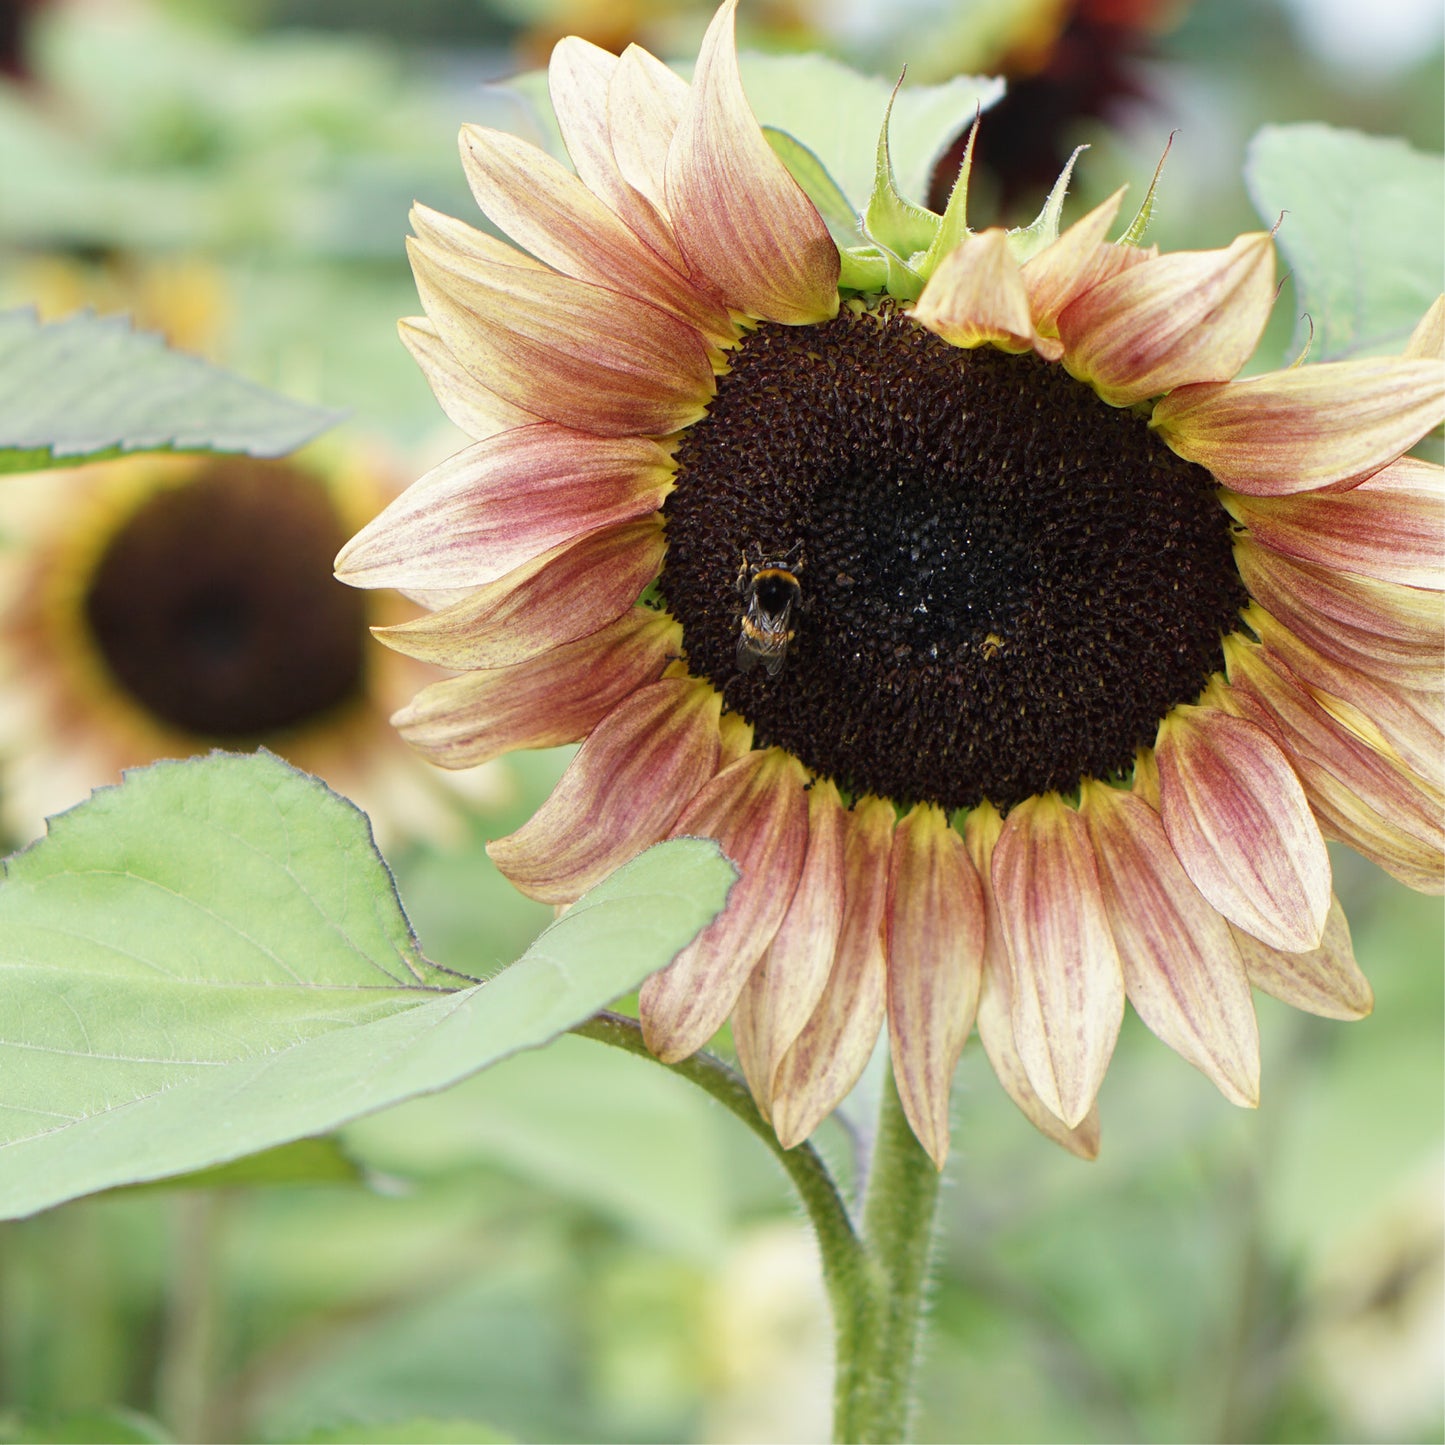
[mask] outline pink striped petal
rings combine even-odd
[[[1432,305],[1413,332],[1402,354],[1406,359],[1431,359],[1445,362],[1445,295],[1441,295]]]
[[[1213,708],[1176,707],[1161,725],[1155,751],[1159,772],[1161,816],[1170,843],[1192,882],[1223,916],[1271,946],[1300,952],[1318,946],[1329,905],[1331,873],[1327,851],[1301,785],[1281,750],[1261,727]]]
[[[1236,538],[1235,560],[1242,579],[1259,604],[1306,642],[1338,659],[1355,662],[1377,676],[1386,677],[1405,687],[1424,687],[1440,675],[1441,640],[1445,633],[1445,594],[1338,572],[1315,564],[1290,560],[1257,545],[1249,535]]]
[[[1040,331],[1055,332],[1060,313],[1074,298],[1106,278],[1099,273],[1101,257],[1112,251],[1131,252],[1142,260],[1146,253],[1132,246],[1109,246],[1104,242],[1128,187],[1122,186],[1111,196],[1060,234],[1041,251],[1023,263],[1023,278],[1035,324]]]
[[[1445,709],[1440,698],[1429,699],[1379,681],[1334,658],[1327,657],[1298,638],[1275,618],[1255,606],[1246,613],[1246,621],[1264,643],[1267,655],[1299,679],[1324,708],[1341,716],[1362,737],[1374,729],[1405,765],[1438,790],[1445,788]]]
[[[475,440],[485,440],[505,430],[540,421],[539,417],[505,401],[480,383],[459,361],[441,340],[435,329],[425,317],[403,319],[398,324],[399,337],[417,362],[443,411],[452,422]]]
[[[430,685],[391,719],[410,745],[438,766],[455,769],[470,768],[517,749],[551,747],[583,739],[620,701],[657,678],[681,647],[681,629],[669,617],[638,607],[612,626],[515,666],[465,674]]]
[[[1270,948],[1247,933],[1231,926],[1252,986],[1295,1008],[1323,1017],[1347,1021],[1366,1017],[1373,1011],[1373,991],[1355,961],[1347,919],[1337,899],[1332,898],[1320,947],[1306,952],[1287,952]]]
[[[708,350],[696,329],[677,317],[643,301],[544,269],[459,261],[417,239],[407,245],[424,309],[443,341],[465,367],[505,400],[557,423],[608,436],[665,435],[699,420],[715,388]]]
[[[595,531],[543,554],[441,611],[388,627],[373,628],[375,635],[394,650],[456,670],[508,666],[597,630],[627,612],[658,573],[665,551],[661,517],[654,514],[637,521]]]
[[[1045,1106],[1030,1082],[1015,1041],[1012,1022],[1013,992],[1012,972],[991,879],[992,854],[1003,822],[989,803],[970,810],[965,827],[965,843],[980,877],[986,917],[986,940],[977,1018],[978,1034],[992,1067],[1003,1088],[1037,1130],[1078,1157],[1091,1160],[1097,1156],[1100,1143],[1100,1127],[1097,1106],[1093,1106],[1075,1128],[1070,1128]]]
[[[1127,996],[1142,1020],[1163,1041],[1207,1076],[1231,1102],[1250,1108],[1258,1105],[1260,1061],[1258,1032],[1245,968],[1224,919],[1198,892],[1178,862],[1155,810],[1134,795],[1091,781],[1083,785],[1081,808],[1095,852],[1109,924],[1120,960]]]
[[[941,1170],[949,1148],[949,1102],[953,1075],[976,1014],[986,927],[980,883],[960,837],[950,826],[945,812],[931,804],[918,804],[898,824],[891,855],[885,927],[888,968],[888,1021],[894,1076],[904,1111],[917,1138]]]
[[[1015,807],[1006,818],[992,857],[992,883],[1013,975],[1012,1024],[1017,1049],[1030,1081],[1044,1106],[1070,1127],[1078,1127],[1089,1113],[1105,1074],[1122,1021],[1125,992],[1119,960],[1111,934],[1085,821],[1054,793],[1033,797]]]
[[[812,1015],[829,978],[844,907],[845,813],[836,786],[827,780],[816,782],[809,792],[807,851],[803,870],[787,914],[759,964],[742,988],[733,1016],[734,1041],[745,1076],[764,1116],[770,1117],[774,1078],[779,1064]]]
[[[1445,468],[1417,458],[1404,457],[1350,490],[1259,498],[1226,493],[1223,503],[1234,517],[1249,528],[1254,542],[1272,551],[1308,563],[1412,587],[1445,591]]]
[[[1066,368],[1113,405],[1130,405],[1187,383],[1227,380],[1235,374],[1254,351],[1269,315],[1274,295],[1274,251],[1269,233],[1242,235],[1222,251],[1168,253],[1146,265],[1135,266],[1089,289],[1060,312],[1057,322]]]
[[[666,175],[667,211],[693,274],[712,279],[731,306],[759,318],[789,324],[807,324],[832,318],[838,307],[839,254],[819,214],[768,144],[747,102],[738,72],[733,32],[737,0],[724,0],[706,33],[696,65],[687,110],[668,151]]]
[[[409,217],[417,240],[429,254],[433,254],[451,269],[463,271],[473,266],[485,272],[499,271],[503,274],[513,267],[542,273],[546,268],[535,257],[499,238],[417,202],[413,207]]]
[[[799,763],[779,748],[755,751],[722,771],[696,795],[671,830],[671,836],[714,836],[741,872],[724,911],[670,966],[649,979],[640,993],[640,1015],[648,1049],[665,1062],[676,1062],[704,1046],[731,1012],[740,991],[775,935],[790,904],[802,871],[808,837],[807,774]]]
[[[720,695],[706,683],[684,678],[664,678],[637,690],[611,710],[592,730],[548,799],[518,831],[489,843],[487,851],[502,873],[523,893],[542,902],[567,905],[643,849],[664,838],[684,808],[717,771]]]
[[[502,230],[535,256],[562,274],[646,301],[675,315],[717,342],[731,342],[736,334],[726,309],[702,292],[646,244],[573,173],[536,148],[504,132],[469,125],[462,128],[462,159],[473,193],[483,212]]]
[[[465,449],[425,475],[348,542],[337,558],[337,575],[354,586],[441,589],[486,585],[559,545],[595,530],[655,513],[672,483],[673,466],[665,450],[644,437],[606,438],[542,423],[509,431]]]
[[[913,314],[915,321],[961,349],[990,343],[1010,351],[1024,351],[1038,345],[1054,360],[1061,349],[1038,335],[1033,323],[1028,294],[1020,268],[1010,252],[1006,231],[996,228],[967,236],[943,258],[918,299]]]
[[[1313,699],[1289,670],[1258,647],[1232,640],[1228,653],[1232,693],[1252,699],[1265,713],[1268,726],[1279,734],[1312,806],[1326,832],[1344,841],[1414,888],[1438,893],[1445,885],[1445,800],[1364,740]]]
[[[1176,454],[1207,467],[1224,486],[1248,495],[1280,495],[1361,481],[1397,459],[1445,417],[1445,362],[1376,358],[1306,366],[1225,384],[1210,382],[1178,388],[1155,405],[1151,423]]]
[[[894,816],[892,805],[870,796],[859,800],[849,814],[844,856],[843,914],[829,976],[813,1013],[778,1065],[773,1079],[772,1118],[780,1143],[789,1149],[807,1137],[853,1088],[871,1056],[885,1016],[887,979],[882,934]]]
[[[667,67],[640,46],[629,45],[622,55],[608,96],[608,123],[614,152],[621,172],[636,192],[645,198],[660,216],[668,217],[666,174],[670,148],[689,111],[690,86]]]

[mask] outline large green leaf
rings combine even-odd
[[[1283,219],[1277,238],[1294,278],[1302,319],[1294,341],[1298,350],[1314,331],[1310,359],[1320,361],[1399,352],[1411,331],[1445,285],[1445,158],[1417,151],[1400,139],[1375,137],[1318,124],[1263,127],[1251,140],[1245,167],[1246,182],[1255,207],[1267,225]]]
[[[518,963],[482,985],[446,973],[421,956],[362,814],[316,781],[265,753],[153,765],[52,820],[48,836],[8,861],[0,890],[0,1217],[20,1216],[96,1190],[202,1169],[320,1132],[406,1098],[437,1090],[521,1049],[539,1046],[635,986],[674,956],[721,909],[735,872],[711,841],[683,839],[649,850],[587,895],[539,937]]]
[[[41,323],[31,310],[0,311],[0,473],[68,466],[140,450],[203,450],[269,456],[285,454],[340,419],[339,413],[298,403],[215,367],[197,357],[169,349],[158,335],[133,331],[127,318],[79,313],[57,322]]]

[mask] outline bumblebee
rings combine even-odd
[[[749,563],[745,553],[738,577],[738,590],[743,602],[736,658],[739,671],[748,674],[760,663],[770,678],[776,676],[782,668],[788,648],[796,634],[795,619],[801,607],[802,589],[792,563],[787,559],[764,560],[755,565]]]

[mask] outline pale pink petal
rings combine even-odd
[[[1097,1158],[1100,1141],[1099,1117],[1096,1104],[1072,1130],[1044,1104],[1030,1082],[1014,1038],[1012,1021],[1013,993],[1012,972],[991,879],[992,852],[1003,823],[993,806],[984,804],[969,812],[965,827],[965,843],[980,877],[986,917],[986,941],[977,1016],[978,1034],[994,1072],[1007,1093],[1038,1131],[1082,1159]]]
[[[722,771],[696,795],[671,830],[671,836],[713,836],[740,871],[725,909],[671,965],[648,980],[640,994],[640,1014],[647,1047],[666,1063],[687,1057],[708,1041],[732,1010],[742,986],[772,940],[790,904],[802,870],[808,837],[807,774],[798,762],[779,748],[756,751]]]
[[[1246,971],[1225,920],[1198,892],[1178,862],[1155,810],[1134,795],[1091,781],[1083,785],[1081,807],[1093,843],[1109,923],[1122,968],[1127,996],[1142,1020],[1156,1035],[1209,1078],[1231,1102],[1251,1108],[1258,1104],[1260,1061],[1258,1033]]]
[[[665,551],[661,517],[653,514],[641,520],[601,529],[541,555],[452,605],[404,623],[372,629],[376,636],[394,650],[456,670],[507,666],[600,629],[630,609],[659,571]]]
[[[1176,707],[1161,725],[1155,750],[1159,771],[1161,816],[1170,843],[1192,882],[1223,916],[1271,946],[1300,952],[1318,946],[1329,905],[1331,878],[1329,858],[1301,784],[1280,749],[1261,727],[1213,708]]]
[[[773,1080],[772,1119],[780,1142],[788,1149],[805,1139],[852,1089],[869,1061],[885,1016],[887,980],[882,930],[894,819],[892,804],[866,796],[850,811],[844,858],[843,917],[829,976],[812,1015],[778,1065]]]
[[[1264,724],[1279,735],[1324,831],[1344,841],[1414,888],[1437,893],[1445,886],[1445,798],[1381,753],[1321,706],[1283,664],[1258,647],[1231,640],[1228,655],[1232,697],[1249,697],[1265,713]]]
[[[664,64],[638,45],[629,45],[622,55],[608,94],[608,123],[613,149],[622,175],[638,194],[645,198],[660,216],[668,216],[666,181],[668,156],[674,137],[688,114],[690,86]]]
[[[563,139],[579,178],[599,197],[656,253],[680,268],[683,261],[669,226],[651,202],[626,180],[617,152],[628,144],[625,134],[614,147],[609,116],[611,87],[622,83],[619,78],[623,65],[616,56],[576,36],[568,36],[555,45],[549,68],[549,90]],[[660,143],[664,154],[672,131],[664,127]],[[686,84],[678,80],[685,96]]]
[[[1118,955],[1110,932],[1092,848],[1084,820],[1054,793],[1028,798],[1010,811],[992,855],[992,884],[1012,970],[1012,1018],[1014,1038],[1029,1079],[1043,1104],[1069,1127],[1079,1127],[1093,1105],[1114,1048],[1123,1015],[1125,991]]]
[[[703,293],[641,239],[573,173],[544,153],[508,133],[469,125],[461,130],[463,164],[479,207],[497,226],[536,257],[563,274],[646,301],[676,315],[715,341],[731,341],[736,334],[726,309]]]
[[[715,387],[707,345],[694,327],[656,306],[545,269],[460,262],[416,239],[408,244],[418,291],[430,321],[460,363],[505,400],[557,423],[608,436],[669,433],[699,420]]]
[[[545,903],[569,904],[638,852],[665,837],[683,809],[716,773],[721,697],[707,684],[686,678],[663,678],[627,696],[591,731],[548,799],[518,831],[489,843],[487,851],[498,867],[522,893]]]
[[[535,257],[499,238],[417,202],[413,207],[409,217],[416,237],[428,252],[443,260],[452,269],[461,271],[472,265],[486,272],[498,271],[505,276],[507,269],[519,268],[541,273],[547,269]]]
[[[668,153],[666,175],[667,213],[693,273],[713,281],[730,306],[759,318],[789,324],[805,324],[829,319],[838,309],[839,254],[819,214],[769,145],[746,100],[738,71],[733,35],[736,0],[724,0],[704,37],[685,114]]]
[[[919,803],[898,824],[891,855],[885,927],[888,975],[888,1019],[893,1071],[903,1109],[918,1140],[941,1170],[949,1148],[949,1103],[953,1074],[976,1015],[985,939],[985,921],[980,881],[961,839],[940,807]]]
[[[1155,405],[1151,423],[1176,454],[1205,466],[1224,486],[1248,495],[1279,495],[1361,481],[1397,459],[1445,417],[1445,362],[1377,358],[1306,366],[1225,384],[1210,382],[1178,388]]]
[[[1146,265],[1133,267],[1087,290],[1059,313],[1056,326],[1064,346],[1064,364],[1071,374],[1090,383],[1107,402],[1126,406],[1188,383],[1226,380],[1234,375],[1254,351],[1268,317],[1274,296],[1274,257],[1272,240],[1266,232],[1238,237],[1229,247],[1218,251],[1169,253]]]
[[[1028,294],[1020,268],[1010,252],[1006,231],[996,228],[967,236],[943,258],[918,299],[913,314],[915,321],[961,349],[991,344],[1010,351],[1025,351],[1038,344],[1051,359],[1057,359],[1059,348],[1038,335],[1033,325]]]
[[[1253,986],[1293,1007],[1323,1017],[1347,1021],[1365,1017],[1372,1011],[1374,1001],[1371,987],[1355,961],[1347,919],[1337,899],[1332,899],[1320,947],[1306,952],[1289,952],[1272,949],[1242,930],[1231,928]]]
[[[672,484],[672,461],[661,447],[645,437],[607,438],[542,423],[506,432],[468,448],[438,466],[401,495],[346,544],[337,558],[337,574],[353,586],[441,589],[486,585],[555,547],[603,527],[655,513]]]
[[[1408,359],[1431,359],[1445,362],[1445,294],[1437,298],[1415,329],[1403,352],[1403,356]]]
[[[1105,237],[1116,216],[1126,188],[1122,187],[1101,204],[1061,233],[1053,242],[1023,264],[1022,273],[1034,322],[1041,331],[1055,334],[1058,314],[1078,295],[1105,278],[1098,273],[1101,255],[1111,252],[1132,253],[1142,259],[1146,253],[1130,247],[1112,247],[1105,244]]]
[[[809,789],[808,846],[803,870],[787,913],[766,952],[742,988],[734,1014],[734,1039],[747,1081],[765,1117],[770,1117],[774,1077],[780,1062],[813,1013],[831,972],[844,906],[845,813],[836,785],[823,779]]]
[[[425,317],[404,318],[398,324],[399,337],[417,362],[443,411],[452,422],[475,440],[485,440],[505,430],[539,421],[539,417],[505,401],[480,383],[458,360],[441,340],[435,329]]]
[[[1402,585],[1433,590],[1445,590],[1445,468],[1418,458],[1404,457],[1350,490],[1259,498],[1227,493],[1222,501],[1233,516],[1249,528],[1254,542],[1272,551],[1308,563]]]
[[[438,766],[456,769],[473,767],[516,749],[551,747],[583,739],[614,707],[639,688],[655,680],[681,648],[681,629],[669,617],[638,607],[610,627],[515,666],[469,673],[427,686],[391,719],[410,745]]]
[[[1441,640],[1445,633],[1445,594],[1338,572],[1330,568],[1289,559],[1257,545],[1249,535],[1236,538],[1235,561],[1244,582],[1257,603],[1306,642],[1341,661],[1357,662],[1363,669],[1407,687],[1423,687],[1440,674]]]

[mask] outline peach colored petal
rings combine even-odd
[[[1254,606],[1246,615],[1246,620],[1265,645],[1267,655],[1278,660],[1302,681],[1324,708],[1339,715],[1349,709],[1363,714],[1403,762],[1437,789],[1445,786],[1445,707],[1438,696],[1432,699],[1382,682],[1339,660],[1324,655],[1297,637],[1275,618]],[[1356,731],[1364,731],[1357,721]]]
[[[960,837],[938,806],[919,803],[898,824],[891,855],[885,923],[888,976],[888,1023],[894,1076],[904,1111],[917,1138],[941,1170],[949,1145],[949,1103],[953,1074],[976,1015],[986,927],[979,879]]]
[[[965,844],[980,876],[986,921],[986,941],[977,1016],[978,1035],[1000,1084],[1037,1130],[1078,1157],[1089,1160],[1097,1157],[1100,1141],[1098,1106],[1094,1105],[1075,1128],[1070,1129],[1045,1106],[1030,1082],[1014,1038],[1012,1022],[1012,973],[991,880],[992,853],[1003,823],[993,806],[985,804],[969,812],[965,827]]]
[[[800,763],[778,748],[755,751],[722,771],[698,793],[671,829],[671,836],[714,836],[741,872],[722,914],[665,969],[648,980],[640,994],[640,1013],[646,1044],[663,1062],[676,1062],[701,1048],[730,1014],[742,987],[776,933],[792,899],[803,867],[808,835],[807,775]]]
[[[1156,1035],[1209,1078],[1232,1103],[1251,1108],[1259,1104],[1259,1039],[1247,975],[1226,922],[1194,887],[1174,854],[1155,810],[1134,795],[1091,781],[1083,784],[1081,808],[1094,847],[1109,923],[1122,968],[1127,996],[1142,1020]]]
[[[825,780],[814,783],[808,798],[808,845],[803,870],[786,916],[758,965],[743,986],[733,1014],[734,1041],[746,1078],[763,1115],[770,1118],[774,1076],[782,1059],[812,1015],[830,976],[844,908],[845,813],[835,784]]]
[[[409,217],[416,237],[428,251],[442,258],[453,269],[464,269],[472,265],[488,270],[499,268],[520,268],[538,272],[547,269],[535,257],[499,238],[417,202],[413,206]]]
[[[1042,331],[1055,334],[1058,314],[1078,295],[1104,278],[1099,273],[1101,253],[1131,251],[1142,260],[1146,253],[1133,248],[1107,246],[1104,239],[1116,216],[1126,188],[1122,188],[1060,234],[1053,242],[1023,264],[1022,274],[1034,323]]]
[[[995,228],[964,237],[942,260],[925,287],[914,308],[914,320],[957,347],[968,348],[991,343],[1005,350],[1020,351],[1049,344],[1034,329],[1028,295],[1020,269],[1009,248],[1007,232]],[[1050,359],[1057,359],[1058,347],[1054,345]]]
[[[441,339],[465,367],[505,400],[557,423],[604,435],[667,434],[700,419],[714,390],[714,378],[706,346],[695,328],[666,311],[619,293],[543,269],[459,262],[415,239],[408,244],[419,296]]]
[[[394,501],[344,546],[336,561],[338,575],[354,586],[438,589],[486,585],[551,549],[594,530],[655,513],[671,484],[672,464],[664,449],[645,437],[607,438],[543,423],[514,429],[465,449],[428,473]]]
[[[1445,885],[1445,799],[1371,746],[1315,700],[1282,662],[1274,661],[1260,648],[1232,639],[1228,652],[1232,694],[1249,698],[1266,714],[1266,725],[1278,733],[1324,830],[1365,854],[1413,888],[1438,893]]]
[[[470,125],[462,127],[461,145],[464,168],[478,205],[495,224],[532,254],[562,274],[640,299],[674,314],[714,341],[731,341],[736,334],[726,309],[707,296],[642,240],[575,175],[545,153],[504,132]]]
[[[1010,811],[993,852],[992,884],[1012,970],[1012,1024],[1017,1050],[1038,1099],[1068,1127],[1079,1127],[1093,1105],[1111,1056],[1123,1016],[1125,991],[1118,955],[1110,932],[1092,848],[1084,820],[1054,793],[1030,798]]]
[[[844,856],[843,916],[829,976],[815,1010],[778,1065],[773,1079],[772,1118],[780,1142],[788,1149],[805,1139],[852,1089],[869,1061],[885,1016],[887,982],[882,932],[894,816],[892,805],[870,796],[857,801],[849,814]]]
[[[1442,640],[1445,636],[1445,594],[1384,582],[1286,558],[1257,545],[1249,535],[1236,538],[1235,560],[1242,579],[1257,602],[1299,637],[1326,654],[1352,663],[1406,687],[1426,686],[1440,674]]]
[[[665,678],[640,688],[617,705],[589,734],[548,799],[520,829],[489,844],[487,851],[502,873],[525,895],[546,903],[569,904],[641,850],[664,838],[681,812],[716,772],[721,698],[708,684],[687,679]]]
[[[1289,952],[1272,949],[1242,930],[1231,928],[1253,986],[1293,1007],[1323,1017],[1347,1021],[1366,1017],[1373,1011],[1373,991],[1355,960],[1346,916],[1338,900],[1332,897],[1323,937],[1318,948],[1305,952]]]
[[[1222,501],[1233,516],[1250,529],[1253,541],[1269,550],[1301,561],[1411,587],[1445,591],[1445,468],[1421,459],[1406,456],[1349,490],[1255,497],[1226,493]]]
[[[502,399],[479,382],[459,361],[441,340],[435,329],[425,317],[403,319],[398,324],[399,337],[417,362],[443,411],[452,422],[475,440],[485,440],[505,430],[539,421],[539,417]]]
[[[688,112],[690,87],[667,66],[639,46],[629,45],[622,55],[608,95],[608,123],[614,152],[621,172],[632,187],[664,218],[668,215],[666,178],[669,149]]]
[[[1436,299],[1413,332],[1403,352],[1403,356],[1408,359],[1431,359],[1445,362],[1445,294]]]
[[[682,646],[682,630],[672,619],[640,607],[606,628],[511,667],[496,667],[448,678],[424,688],[391,719],[406,740],[429,761],[442,768],[471,768],[521,748],[552,748],[584,738],[619,702],[658,677]]]
[[[637,521],[604,528],[541,555],[440,611],[391,626],[373,628],[375,635],[394,650],[456,670],[507,666],[598,630],[629,610],[658,572],[665,552],[661,517],[655,514]]]
[[[1274,251],[1268,232],[1240,236],[1225,250],[1169,253],[1146,265],[1135,266],[1089,289],[1064,308],[1056,318],[1066,370],[1093,386],[1106,401],[1128,406],[1186,383],[1227,380],[1235,374],[1254,351],[1271,309],[1274,293]]]
[[[666,210],[693,273],[712,281],[733,308],[760,318],[788,324],[806,324],[826,320],[837,313],[840,257],[821,217],[769,145],[746,100],[738,71],[733,35],[736,0],[725,0],[708,28],[698,59],[686,112],[673,139],[666,162]]]
[[[1306,366],[1225,384],[1209,382],[1179,388],[1156,404],[1151,423],[1174,452],[1209,469],[1218,480],[1235,491],[1251,495],[1279,495],[1358,482],[1396,460],[1445,417],[1445,362],[1377,358]]]
[[[618,57],[576,36],[568,36],[555,45],[549,67],[549,90],[563,139],[578,176],[594,194],[601,198],[645,243],[666,260],[681,269],[682,258],[670,228],[651,202],[625,179],[611,134],[609,95],[621,68]],[[661,140],[664,154],[672,130],[667,129]]]
[[[1192,882],[1223,916],[1271,946],[1299,952],[1318,946],[1328,909],[1331,877],[1329,858],[1301,784],[1280,749],[1261,727],[1213,708],[1176,707],[1161,725],[1155,751],[1159,769],[1161,815],[1170,843]]]

